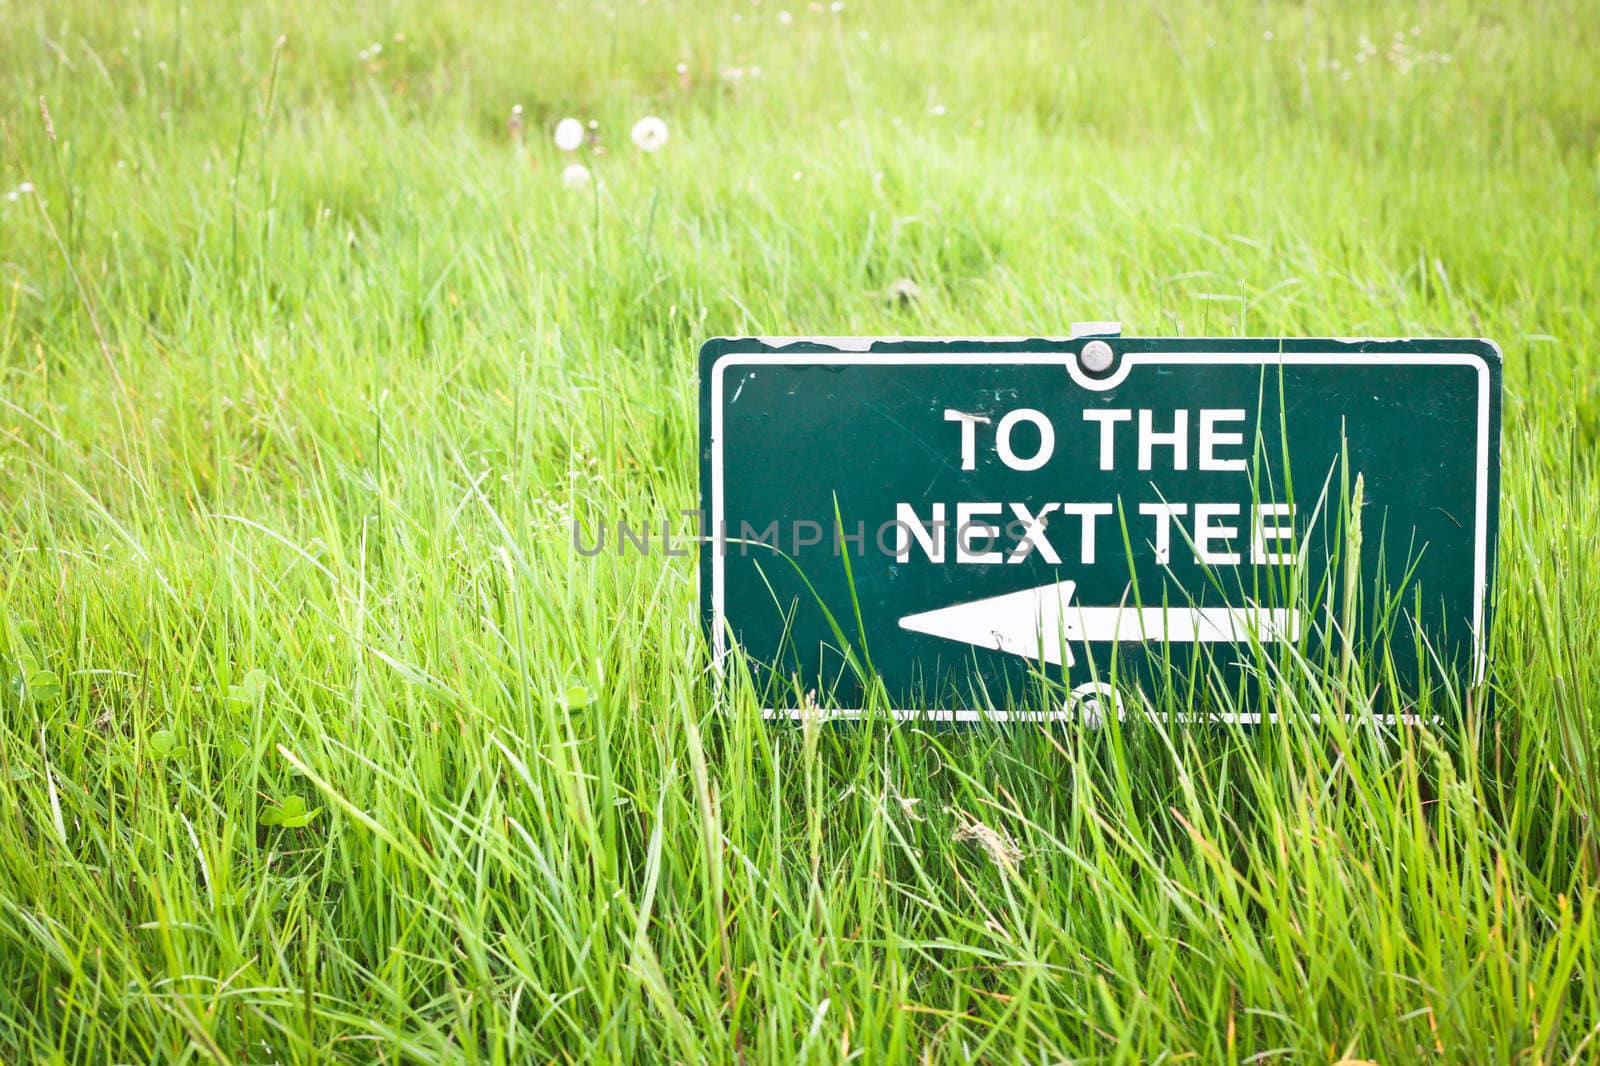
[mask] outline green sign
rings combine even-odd
[[[710,340],[701,351],[702,612],[716,666],[747,665],[775,714],[793,714],[813,700],[828,708],[860,708],[878,682],[899,714],[953,720],[1071,711],[1061,692],[1098,693],[1113,673],[1125,687],[1205,671],[1239,674],[1289,645],[1311,659],[1354,645],[1387,657],[1403,686],[1483,680],[1497,524],[1502,357],[1489,341],[1100,338],[1057,340]]]

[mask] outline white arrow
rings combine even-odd
[[[1071,605],[1076,583],[1069,580],[902,617],[899,622],[901,628],[1058,665],[1075,663],[1070,647],[1073,642],[1163,641],[1168,642],[1248,642],[1253,636],[1264,642],[1295,640],[1299,634],[1299,612],[1295,609],[1244,607],[1084,607]]]

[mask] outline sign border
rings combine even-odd
[[[714,672],[721,677],[728,651],[724,596],[725,554],[716,538],[723,502],[723,454],[724,376],[729,368],[752,365],[803,366],[897,365],[1061,365],[1076,385],[1094,392],[1107,391],[1120,384],[1136,365],[1430,365],[1474,367],[1478,378],[1474,531],[1473,686],[1485,681],[1498,527],[1503,356],[1497,344],[1486,339],[1298,338],[1149,338],[1086,334],[1066,338],[982,337],[960,338],[782,337],[712,338],[700,348],[700,512],[711,533],[703,538],[699,567],[700,615],[711,641]],[[1068,711],[1013,713],[996,709],[892,709],[896,720],[949,721],[1049,720],[1072,716]],[[1116,350],[1116,363],[1104,378],[1085,375],[1077,358],[1085,342],[1102,338]],[[1222,719],[1250,724],[1260,719],[1256,712],[1235,712]],[[800,717],[800,709],[763,708],[766,717]],[[862,710],[828,710],[827,718],[860,717]],[[710,544],[710,566],[704,552]]]

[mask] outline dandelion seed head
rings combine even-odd
[[[646,116],[634,124],[631,133],[631,138],[637,147],[645,152],[656,152],[668,141],[668,128],[663,120],[655,116]]]
[[[554,142],[559,151],[570,152],[577,150],[582,145],[584,138],[584,127],[581,121],[572,117],[565,117],[558,122],[554,132]]]
[[[588,167],[580,163],[573,163],[566,166],[561,173],[561,180],[564,187],[574,190],[580,190],[588,187],[591,183],[592,177]]]

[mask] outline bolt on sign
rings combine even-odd
[[[828,708],[863,708],[877,690],[898,716],[953,720],[1077,713],[1061,693],[1094,693],[1164,677],[1242,677],[1283,653],[1333,663],[1359,645],[1400,689],[1483,681],[1497,525],[1502,359],[1484,340],[1157,339],[1107,335],[1066,339],[714,339],[701,349],[702,613],[716,666],[746,665],[774,715],[793,715],[813,698]]]

